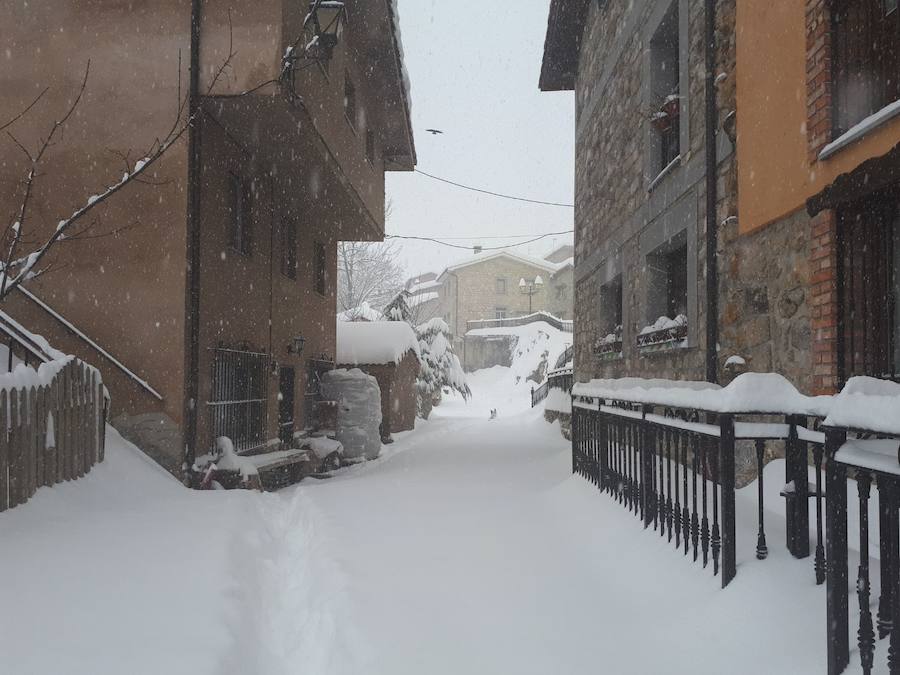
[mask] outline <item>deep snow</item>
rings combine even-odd
[[[738,575],[729,588],[638,523],[637,519],[571,471],[569,444],[529,406],[524,382],[510,394],[511,370],[501,368],[474,374],[474,401],[449,398],[415,431],[399,434],[378,460],[345,469],[328,481],[309,481],[275,494],[187,491],[111,432],[107,460],[82,481],[42,490],[29,504],[0,515],[0,591],[5,612],[0,612],[2,672],[103,675],[124,673],[373,675],[651,673],[822,673],[825,668],[825,591],[815,585],[811,559],[795,561],[784,551],[783,503],[777,496],[785,467],[774,461],[766,471],[768,560],[754,560],[756,485],[738,492]],[[499,419],[488,420],[490,408],[500,408]]]

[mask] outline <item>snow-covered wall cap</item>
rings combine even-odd
[[[534,334],[538,332],[554,335],[558,333],[564,333],[571,336],[571,332],[561,330],[544,321],[533,321],[533,322],[518,326],[507,326],[476,328],[467,331],[466,336],[499,336],[511,335],[520,337]],[[565,325],[572,322],[556,319]],[[519,317],[525,319],[529,317]]]
[[[617,380],[594,380],[589,383],[576,383],[572,395],[626,401],[630,402],[701,410],[720,413],[777,413],[794,415],[827,416],[833,400],[831,396],[808,397],[802,394],[783,376],[773,373],[746,373],[734,379],[725,389],[707,382],[660,380],[649,380],[638,378],[625,378]]]
[[[845,428],[874,431],[879,433],[900,435],[900,384],[894,382],[868,377],[852,377],[846,384],[842,390],[835,398],[830,412],[825,421],[825,425]]]
[[[401,321],[378,321],[374,322],[339,322],[337,326],[337,349],[336,362],[340,365],[382,365],[399,363],[410,351],[420,360],[419,344],[414,331],[408,323]]]

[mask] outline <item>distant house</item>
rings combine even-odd
[[[382,414],[382,439],[388,443],[391,433],[412,430],[415,424],[416,410],[416,383],[420,366],[420,355],[418,341],[412,327],[404,321],[364,321],[360,322],[339,322],[337,329],[337,365],[341,368],[359,368],[364,372],[375,377],[381,390]]]

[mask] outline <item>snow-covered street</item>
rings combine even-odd
[[[768,532],[772,555],[764,562],[754,560],[755,484],[739,492],[738,578],[724,591],[710,572],[694,564],[583,479],[571,474],[569,443],[527,403],[527,382],[510,388],[508,368],[475,373],[475,400],[448,399],[415,431],[400,436],[376,461],[343,470],[330,480],[310,480],[275,494],[185,491],[111,431],[109,458],[82,482],[43,491],[0,525],[0,540],[16,542],[0,556],[6,611],[0,620],[5,673],[154,673],[376,674],[719,673],[818,673],[824,671],[824,587],[815,587],[811,560],[794,561],[784,549],[777,476],[782,462],[770,463]],[[501,390],[510,396],[496,421],[487,416]],[[801,664],[786,656],[798,644],[806,655]]]
[[[322,518],[321,529],[344,581],[338,590],[342,610],[359,641],[352,644],[353,665],[333,671],[387,674],[495,673],[819,673],[824,664],[824,589],[814,585],[811,561],[793,561],[783,549],[783,521],[773,512],[768,524],[773,553],[766,562],[755,561],[749,536],[739,546],[739,578],[724,592],[711,574],[686,559],[581,478],[571,476],[569,447],[556,426],[546,425],[538,411],[517,411],[491,422],[476,395],[475,403],[446,402],[420,430],[398,442],[386,458],[327,482],[298,486]],[[739,494],[741,513],[752,533],[755,486]],[[811,658],[797,664],[786,657],[789,646],[800,643]],[[774,508],[782,508],[776,492],[770,500]],[[484,385],[491,373],[478,373]],[[784,470],[778,461],[769,470]]]

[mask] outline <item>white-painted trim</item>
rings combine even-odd
[[[861,121],[822,149],[818,157],[819,161],[826,160],[848,146],[860,140],[869,133],[882,126],[892,119],[900,114],[900,100],[897,100]]]

